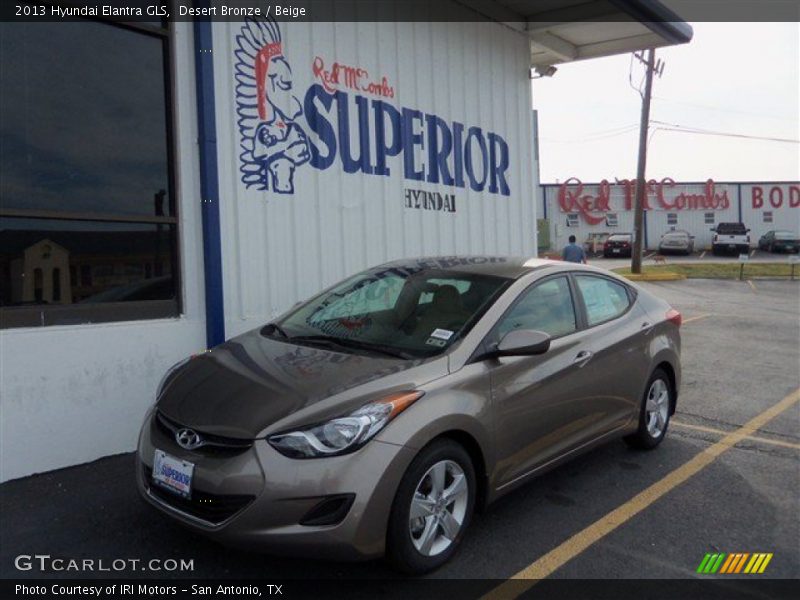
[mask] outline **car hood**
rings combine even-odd
[[[190,360],[171,377],[158,401],[158,410],[168,418],[182,425],[215,435],[252,439],[274,424],[293,414],[309,422],[347,412],[376,395],[412,388],[447,374],[447,359],[405,360],[336,352],[313,347],[297,345],[264,336],[254,330]]]

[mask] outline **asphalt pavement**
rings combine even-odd
[[[657,451],[632,451],[621,441],[612,442],[536,479],[477,516],[458,556],[429,578],[494,579],[475,591],[481,593],[553,552],[559,559],[547,577],[579,579],[654,578],[692,578],[706,552],[774,553],[763,578],[800,578],[800,409],[796,402],[684,480],[630,514],[631,500],[644,490],[669,484],[672,473],[712,448],[726,436],[796,391],[800,385],[800,283],[785,281],[756,282],[688,280],[644,285],[683,312],[683,386],[669,434]],[[193,560],[192,572],[122,572],[114,574],[138,577],[259,578],[381,579],[396,577],[380,560],[356,564],[293,559],[229,549],[186,530],[142,502],[134,487],[134,455],[125,454],[70,468],[9,482],[0,486],[0,577],[85,576],[92,574],[20,572],[13,566],[17,555],[38,553],[71,558],[180,558]],[[610,513],[621,520],[609,532],[597,527]],[[587,539],[585,531],[603,533]]]

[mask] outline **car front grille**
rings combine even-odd
[[[255,495],[223,495],[206,493],[198,490],[193,490],[190,498],[184,498],[164,489],[153,483],[152,478],[152,468],[142,464],[144,478],[149,494],[161,502],[179,511],[211,524],[219,524],[230,518],[250,504],[255,499]]]
[[[254,441],[245,439],[228,437],[209,434],[201,431],[196,431],[203,438],[204,444],[192,451],[203,455],[216,456],[234,456],[243,453],[252,447]],[[159,411],[157,411],[155,421],[158,428],[162,433],[174,441],[177,431],[187,426],[168,418]]]

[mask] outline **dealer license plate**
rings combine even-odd
[[[612,253],[620,253],[620,249],[612,249]]]
[[[190,498],[191,494],[191,484],[194,467],[193,463],[173,457],[156,448],[154,458],[154,464],[152,474],[153,482],[161,487],[179,495],[185,498]]]

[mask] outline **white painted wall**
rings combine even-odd
[[[188,23],[175,23],[175,71],[177,79],[178,198],[179,206],[184,314],[176,319],[85,325],[0,330],[0,481],[90,461],[104,456],[133,450],[144,413],[154,400],[155,388],[168,367],[188,355],[205,347],[205,334],[201,228],[199,190],[192,26]]]
[[[441,254],[536,254],[535,201],[538,185],[532,153],[532,123],[529,69],[529,40],[499,23],[280,23],[284,55],[291,66],[294,91],[301,101],[315,80],[311,63],[319,55],[327,66],[337,62],[366,69],[372,79],[386,78],[397,94],[386,101],[394,106],[414,109],[501,135],[509,145],[508,196],[403,179],[402,156],[388,158],[391,176],[345,174],[338,162],[324,171],[305,164],[296,168],[294,195],[246,189],[239,176],[240,135],[236,126],[235,53],[242,23],[214,23],[214,49],[226,319],[226,335],[231,336],[260,325],[298,301],[361,269],[400,257]],[[456,213],[434,213],[404,207],[404,187],[456,194]],[[307,128],[304,115],[296,120]],[[355,133],[350,143],[359,144]],[[376,96],[360,92],[371,100]]]
[[[800,182],[793,183],[775,183],[743,184],[741,189],[743,218],[750,229],[751,240],[756,243],[761,236],[768,231],[782,229],[794,231],[800,236]],[[772,213],[772,222],[765,222],[763,213]]]
[[[800,183],[751,183],[715,182],[714,189],[717,194],[726,194],[729,201],[729,208],[712,210],[702,208],[682,210],[667,209],[660,205],[652,189],[649,195],[651,210],[646,211],[647,248],[653,250],[657,249],[661,236],[672,229],[680,229],[688,231],[695,236],[695,248],[710,248],[713,239],[712,224],[705,223],[705,213],[714,212],[715,223],[741,221],[750,229],[751,244],[754,248],[760,236],[771,229],[787,229],[800,233]],[[633,211],[626,208],[625,193],[622,185],[611,185],[608,211],[589,211],[594,215],[601,215],[609,212],[617,214],[619,224],[615,227],[609,226],[605,220],[597,224],[590,224],[581,216],[576,227],[567,227],[567,213],[576,210],[564,211],[559,202],[559,185],[547,184],[542,186],[538,215],[549,220],[552,250],[560,250],[566,244],[569,236],[574,234],[579,241],[584,241],[592,232],[631,232],[633,228]],[[705,184],[676,182],[673,186],[664,189],[664,196],[671,204],[678,194],[700,195],[704,193]],[[599,195],[599,184],[585,184],[579,195],[590,197],[590,202]],[[760,206],[757,200],[753,200],[754,189],[760,190],[764,200]],[[677,214],[677,224],[673,225],[668,222],[668,213]],[[772,212],[772,223],[764,223],[764,212]]]

